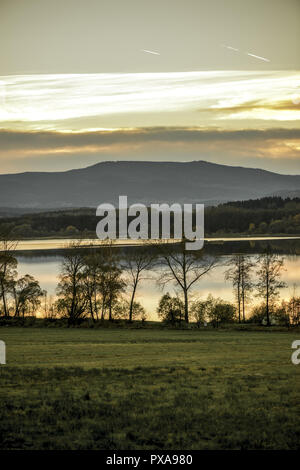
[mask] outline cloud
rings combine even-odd
[[[212,129],[169,127],[151,127],[149,128],[121,129],[117,130],[88,132],[81,132],[23,131],[0,130],[0,142],[2,151],[25,150],[54,150],[67,148],[74,149],[93,147],[107,147],[117,145],[131,145],[155,142],[174,143],[182,142],[183,143],[219,142],[228,141],[232,142],[243,141],[250,141],[253,143],[272,140],[296,140],[300,139],[300,129],[276,128],[260,130],[256,129],[226,130]]]
[[[105,160],[142,160],[171,161],[204,160],[232,165],[253,166],[284,173],[299,173],[300,155],[300,129],[291,129],[277,128],[262,130],[248,129],[233,131],[214,129],[163,127],[155,128],[142,128],[95,132],[19,132],[4,130],[0,130],[0,145],[1,173],[39,170],[41,171],[66,170],[78,167],[84,167],[90,164]]]
[[[245,112],[252,112],[256,110],[261,110],[284,111],[290,111],[294,112],[300,110],[300,98],[298,103],[296,100],[296,97],[295,99],[287,100],[268,102],[261,100],[246,101],[243,103],[238,103],[232,106],[213,106],[209,108],[201,108],[197,111],[203,112],[207,112],[219,114],[231,114]]]
[[[159,160],[207,159],[237,164],[239,156],[244,163],[264,160],[268,169],[272,169],[275,162],[286,162],[299,160],[299,131],[296,127],[300,112],[298,103],[299,71],[203,71],[199,72],[83,74],[27,75],[0,77],[0,118],[2,125],[0,132],[0,151],[1,171],[21,171],[25,169],[35,169],[42,165],[44,169],[71,168],[75,166],[84,166],[86,162],[104,159],[152,159]]]
[[[255,72],[239,71],[204,71],[200,72],[105,74],[68,74],[46,75],[27,75],[0,77],[0,100],[2,104],[0,111],[0,119],[7,128],[29,130],[87,130],[91,127],[96,129],[107,128],[162,126],[200,126],[205,118],[206,127],[215,126],[220,118],[228,119],[229,109],[242,111],[244,106],[251,112],[250,119],[291,120],[299,119],[299,109],[293,100],[299,88],[299,72],[287,71],[259,71]],[[276,107],[276,103],[289,102],[292,106],[283,110]],[[263,114],[265,104],[268,115]],[[250,105],[258,103],[260,108]],[[202,109],[202,115],[196,112]]]

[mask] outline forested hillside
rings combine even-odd
[[[222,234],[273,234],[300,234],[300,198],[288,199],[283,199],[279,197],[268,197],[260,199],[230,202],[214,207],[205,207],[205,232],[206,236]],[[90,237],[95,237],[96,224],[100,220],[95,214],[95,210],[88,208],[67,210],[28,214],[12,217],[3,217],[0,221],[0,230],[12,229],[17,237],[24,238],[51,236],[76,237],[83,233]]]

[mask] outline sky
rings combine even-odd
[[[63,0],[0,0],[0,174],[28,171],[55,171],[83,167],[104,160],[129,160],[178,161],[205,160],[223,164],[256,167],[287,174],[300,174],[300,0],[153,0]]]

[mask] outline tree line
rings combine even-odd
[[[162,295],[157,310],[159,318],[164,322],[174,325],[187,324],[192,321],[198,325],[210,323],[216,327],[223,322],[246,322],[249,316],[246,311],[251,298],[255,296],[261,298],[262,302],[259,321],[265,321],[266,325],[271,325],[274,314],[278,312],[277,303],[280,291],[286,285],[280,278],[285,265],[283,259],[276,254],[267,251],[261,254],[255,259],[244,254],[236,254],[230,257],[218,257],[206,254],[204,250],[196,251],[186,251],[184,241],[175,246],[167,243],[148,243],[144,246],[132,248],[126,253],[110,242],[97,249],[84,248],[81,241],[74,241],[64,252],[55,299],[47,299],[46,291],[42,290],[37,280],[29,274],[18,278],[17,269],[17,260],[15,256],[16,242],[2,236],[0,249],[0,314],[4,317],[24,317],[28,315],[35,315],[38,310],[42,310],[47,318],[66,318],[69,325],[75,325],[88,318],[93,322],[123,318],[130,322],[136,319],[146,320],[146,313],[144,307],[136,298],[141,282],[154,273],[157,284],[163,289],[173,285],[176,294],[172,295],[168,292]],[[227,302],[209,295],[207,299],[198,298],[202,278],[212,273],[217,266],[225,267],[225,280],[231,283],[234,291],[235,303]],[[292,324],[300,321],[300,299],[295,294],[289,304],[281,304],[281,315],[289,316]],[[259,312],[256,306],[255,315],[258,320]]]
[[[205,230],[207,236],[223,234],[300,234],[300,198],[286,199],[279,197],[267,197],[259,199],[246,201],[236,201],[205,208]],[[85,232],[86,237],[95,237],[95,228],[99,220],[95,214],[95,209],[87,208],[55,211],[26,214],[15,217],[1,217],[0,222],[0,231],[9,229],[14,231],[14,236],[19,238],[49,236],[59,236],[73,238],[78,237]],[[149,213],[149,225],[152,220]],[[171,218],[171,230],[173,223],[173,218]]]

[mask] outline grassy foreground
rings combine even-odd
[[[0,449],[177,449],[298,449],[300,441],[300,367],[291,363],[291,342],[300,338],[299,332],[202,331],[101,329],[97,330],[72,329],[4,328],[0,329],[0,339],[7,343],[7,365],[0,367]]]

